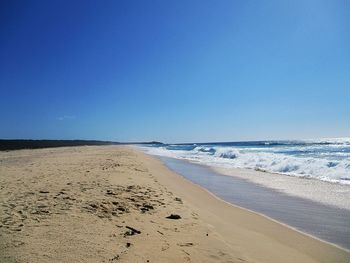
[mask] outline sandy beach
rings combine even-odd
[[[270,262],[350,262],[350,253],[346,251],[303,234],[260,215],[222,201],[207,191],[171,171],[157,159],[126,146],[86,146],[0,152],[0,262]]]

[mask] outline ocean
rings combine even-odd
[[[306,178],[312,178],[333,183],[350,185],[350,138],[338,138],[334,139],[306,140],[261,141],[231,142],[207,143],[171,144],[153,144],[146,146],[140,146],[144,151],[152,155],[168,157],[185,160],[196,163],[203,164],[215,168],[244,168]]]

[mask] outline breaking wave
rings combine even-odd
[[[229,143],[198,145],[193,144],[181,145],[165,145],[153,147],[142,147],[145,151],[151,154],[187,160],[216,167],[237,168],[246,168],[301,177],[308,177],[331,182],[346,184],[350,184],[350,139],[345,138],[343,139],[328,139],[310,142],[306,141],[302,142],[261,142],[253,144],[250,142],[233,146],[233,143]]]

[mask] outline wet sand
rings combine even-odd
[[[259,215],[223,202],[204,189],[171,171],[156,159],[130,148],[117,146],[92,146],[88,147],[78,147],[0,152],[0,262],[272,262],[349,262],[350,254],[343,250],[309,237]]]
[[[181,160],[161,157],[161,159],[172,170],[197,184],[201,185],[213,193],[220,198],[226,201],[265,215],[290,226],[321,239],[335,244],[350,250],[350,210],[328,205],[302,198],[290,195],[284,193],[252,182],[232,175],[241,172],[236,168],[235,173],[229,174],[232,176],[223,175],[207,167]]]

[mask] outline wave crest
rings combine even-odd
[[[164,147],[145,147],[150,154],[170,157],[187,160],[212,166],[231,168],[246,168],[301,177],[310,177],[322,180],[346,184],[350,184],[350,156],[348,150],[344,152],[333,146],[325,146],[329,150],[324,155],[319,153],[322,149],[319,145],[305,146],[299,149],[300,146],[283,146],[286,148],[276,147],[265,148],[247,147],[238,147],[211,145],[192,145],[192,147],[181,148],[183,150],[175,149],[171,150]],[[347,140],[339,141],[337,142],[347,143]],[[315,158],[315,152],[320,156]]]

